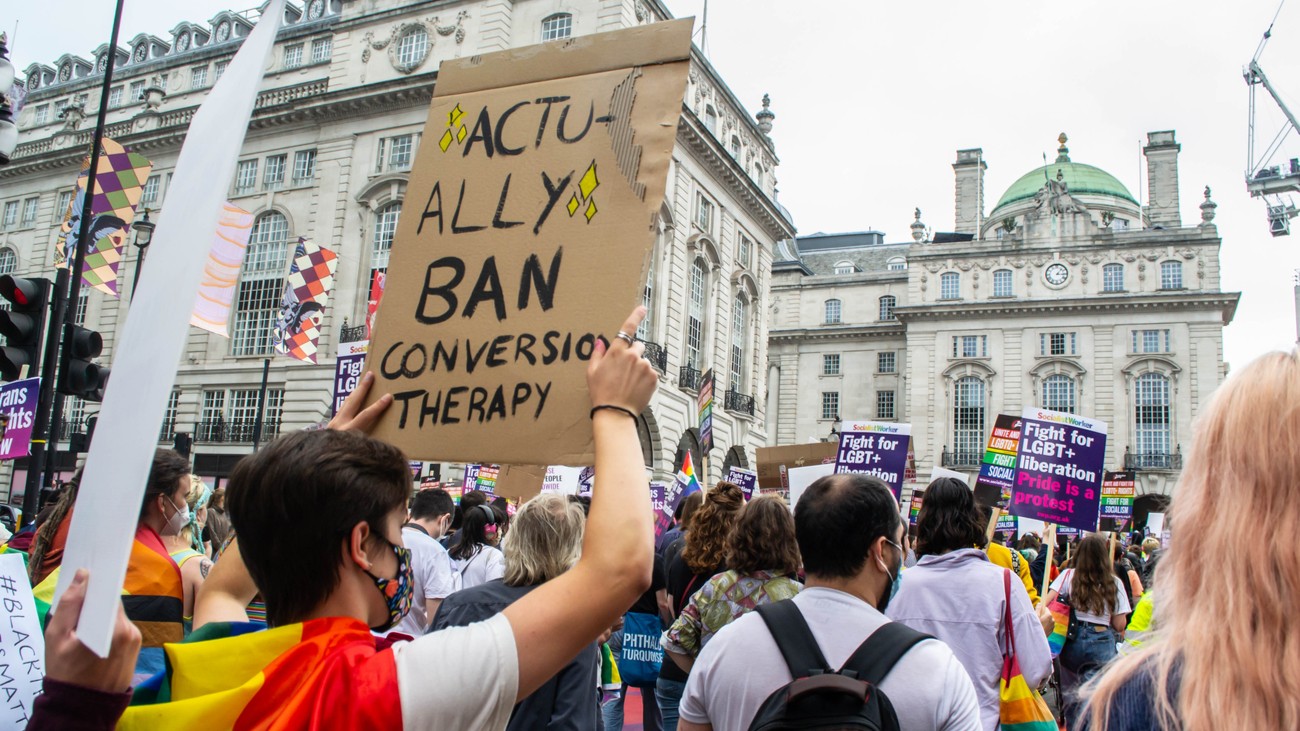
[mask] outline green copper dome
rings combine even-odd
[[[1035,169],[1019,178],[1002,196],[995,209],[1014,202],[1030,199],[1044,186],[1048,178],[1056,179],[1059,170],[1068,188],[1068,193],[1075,195],[1087,194],[1112,196],[1139,205],[1137,201],[1123,184],[1112,175],[1094,166],[1068,161],[1055,162]]]

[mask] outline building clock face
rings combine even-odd
[[[1063,286],[1067,281],[1069,277],[1069,270],[1064,264],[1058,263],[1054,263],[1047,267],[1044,273],[1044,277],[1047,283],[1055,287]]]
[[[309,19],[315,19],[319,18],[323,15],[324,7],[324,0],[313,0],[309,7],[308,13]]]
[[[218,26],[217,33],[218,41],[224,42],[230,38],[230,26],[229,22],[223,22]]]

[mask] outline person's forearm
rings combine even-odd
[[[689,673],[693,667],[694,659],[693,657],[677,652],[669,650],[665,650],[665,654],[669,656],[678,667],[684,672]]]
[[[653,564],[651,510],[647,481],[644,476],[644,462],[634,420],[617,411],[599,410],[593,416],[596,453],[595,482],[589,520],[587,524],[580,564],[586,562],[606,578],[609,587],[626,605],[615,611],[619,614],[649,587]]]

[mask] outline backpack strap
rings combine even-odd
[[[841,671],[853,671],[859,679],[876,686],[886,677],[901,658],[918,643],[934,637],[913,629],[899,622],[892,621],[883,625],[870,635],[849,658]]]
[[[791,599],[757,606],[757,612],[764,621],[783,656],[793,680],[827,673],[831,671],[806,621]]]

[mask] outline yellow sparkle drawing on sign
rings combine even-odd
[[[438,142],[441,151],[445,153],[448,149],[454,138],[450,130],[446,130]]]
[[[449,120],[448,123],[448,127],[455,127],[465,115],[458,102],[452,111],[450,111],[448,115]]]
[[[459,127],[456,135],[456,139],[458,143],[463,142],[467,134],[467,129],[463,125]]]
[[[572,195],[566,207],[570,217],[575,215],[580,205],[579,201],[576,195]]]
[[[595,201],[591,200],[588,204],[587,208],[585,212],[585,216],[588,222],[596,215],[597,209]]]
[[[466,115],[458,102],[455,107],[448,112],[448,128],[440,138],[438,144],[443,153],[447,152],[453,141],[462,143],[467,135],[466,127],[459,123]],[[452,130],[459,125],[459,129]]]
[[[595,161],[593,161],[579,182],[579,189],[583,198],[588,200],[599,184],[597,176]]]

